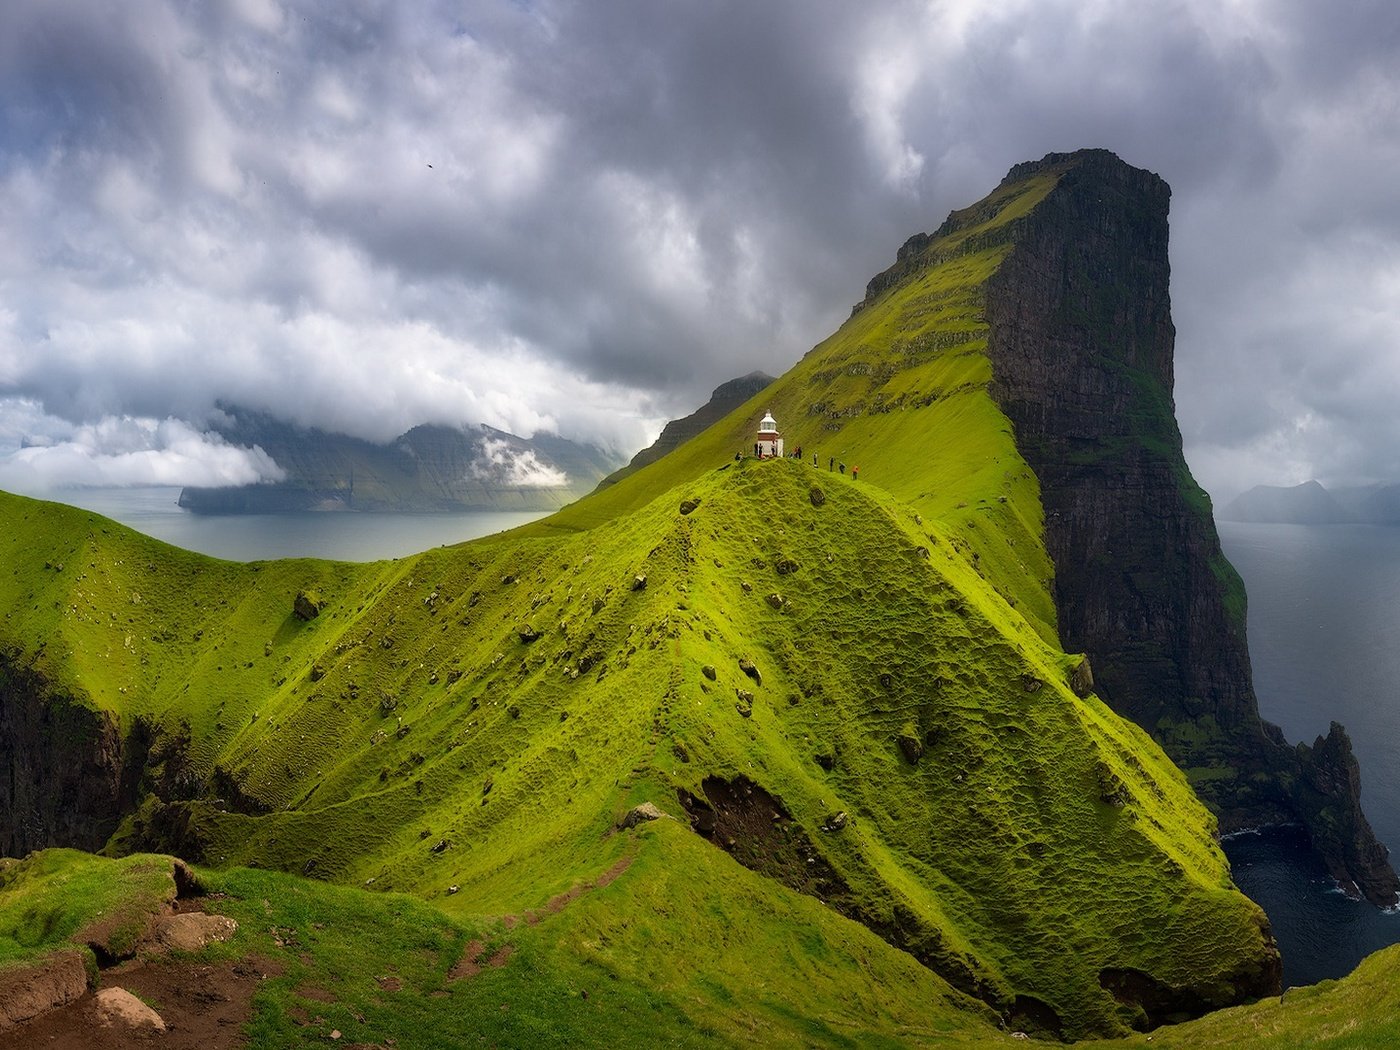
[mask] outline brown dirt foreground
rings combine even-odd
[[[218,964],[157,960],[129,962],[102,972],[101,987],[122,987],[156,1007],[168,1030],[161,1033],[99,1025],[91,991],[72,1003],[5,1031],[0,1039],[5,1048],[57,1050],[124,1050],[159,1046],[164,1050],[225,1050],[247,1046],[242,1027],[250,1019],[252,997],[260,981],[281,972],[280,965],[258,957]]]

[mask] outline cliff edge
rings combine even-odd
[[[1174,330],[1170,314],[1168,244],[1169,187],[1159,176],[1128,165],[1106,150],[1085,150],[1016,166],[1006,184],[1055,170],[1059,181],[1041,204],[1020,221],[1013,249],[985,287],[989,353],[994,371],[992,394],[1014,425],[1017,446],[1040,480],[1045,516],[1045,541],[1056,569],[1054,594],[1060,637],[1067,650],[1088,653],[1098,694],[1110,705],[1148,730],[1187,774],[1226,832],[1264,823],[1299,821],[1342,886],[1380,905],[1394,904],[1400,884],[1361,809],[1356,765],[1345,732],[1335,724],[1326,740],[1290,748],[1277,727],[1261,719],[1252,683],[1245,628],[1245,594],[1241,581],[1222,553],[1208,497],[1195,483],[1185,462],[1172,401]]]

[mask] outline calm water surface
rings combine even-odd
[[[1362,770],[1362,804],[1379,838],[1393,849],[1400,844],[1400,600],[1400,528],[1373,526],[1293,526],[1220,522],[1223,550],[1244,578],[1249,598],[1248,633],[1256,690],[1263,715],[1281,726],[1290,741],[1314,741],[1335,720],[1346,725]],[[1285,984],[1304,984],[1345,975],[1365,954],[1400,940],[1400,916],[1343,897],[1292,833],[1231,838],[1226,844],[1239,886],[1267,910],[1283,953]]]
[[[259,515],[195,515],[177,506],[180,488],[154,488],[70,490],[49,498],[95,511],[173,545],[230,560],[248,561],[292,557],[315,557],[352,561],[367,561],[400,557],[513,528],[544,516],[538,512],[474,512],[413,514],[365,512],[345,513],[299,513]]]

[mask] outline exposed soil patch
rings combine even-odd
[[[5,1044],[20,1047],[42,1047],[57,1050],[89,1050],[96,1045],[111,1050],[159,1046],[165,1050],[227,1050],[248,1045],[242,1029],[251,1016],[253,995],[261,981],[280,972],[279,964],[256,957],[231,963],[205,964],[166,960],[133,961],[103,972],[103,987],[120,987],[156,1006],[167,1031],[157,1034],[151,1031],[99,1026],[93,993],[5,1032]]]
[[[862,907],[857,897],[783,805],[782,801],[742,775],[730,781],[711,775],[702,782],[703,799],[681,790],[678,797],[689,815],[693,830],[712,841],[745,867],[819,900],[866,927],[893,946],[906,952],[960,990],[984,1001],[1003,1014],[1011,1007],[981,978],[970,959],[945,944],[940,932],[925,923],[910,909],[896,902],[889,914],[873,914]],[[831,833],[847,825],[844,819]]]
[[[692,828],[731,854],[738,862],[797,891],[813,896],[850,915],[850,889],[814,845],[780,800],[743,776],[730,781],[711,775],[702,783],[703,799],[681,790],[679,797],[690,818]]]
[[[484,953],[485,943],[477,938],[469,941],[461,957],[453,966],[448,974],[449,980],[460,980],[472,978],[483,968],[479,961]]]
[[[375,978],[381,990],[392,992],[397,992],[401,990],[403,985],[401,979],[393,975]]]
[[[304,985],[297,988],[294,993],[298,997],[312,1001],[328,1004],[335,1003],[338,999],[331,993],[323,989],[313,986]]]

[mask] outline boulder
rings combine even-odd
[[[688,499],[681,500],[679,507],[679,512],[683,515],[688,515],[694,511],[699,506],[701,501],[697,499]]]
[[[712,681],[717,680],[717,669],[712,665],[704,665],[701,670],[702,675],[706,678]]]
[[[824,492],[819,486],[813,485],[809,491],[809,500],[814,507],[821,507],[826,501],[826,497]]]
[[[625,829],[630,829],[642,823],[661,819],[665,814],[650,801],[633,807],[625,816],[618,827]]]
[[[210,944],[229,941],[238,928],[236,921],[225,916],[193,912],[159,917],[153,924],[144,947],[158,954],[199,951]]]
[[[98,1024],[103,1027],[142,1031],[164,1032],[166,1028],[164,1021],[155,1011],[130,992],[120,987],[104,988],[94,996],[93,1008]]]
[[[765,600],[774,610],[781,610],[786,604],[786,599],[780,593],[774,592],[766,596]]]
[[[751,717],[754,698],[753,693],[747,690],[741,689],[736,689],[736,710],[742,717],[747,718]]]
[[[634,591],[640,591],[645,589],[647,585],[647,578],[645,574],[637,574],[634,578],[631,589]]]
[[[1079,663],[1070,673],[1069,684],[1072,691],[1078,696],[1082,698],[1089,696],[1094,691],[1095,685],[1089,658],[1086,653],[1082,658]]]
[[[754,681],[756,685],[762,685],[762,677],[761,673],[755,664],[748,657],[741,657],[738,662],[739,670]]]
[[[293,607],[294,615],[303,621],[309,621],[317,617],[324,607],[324,603],[318,592],[304,590],[298,592],[295,597]]]
[[[916,765],[924,752],[924,744],[912,729],[906,729],[898,736],[898,744],[906,760],[912,765]]]
[[[787,575],[797,571],[800,567],[799,563],[794,559],[789,557],[781,557],[775,563],[775,571],[780,575]]]

